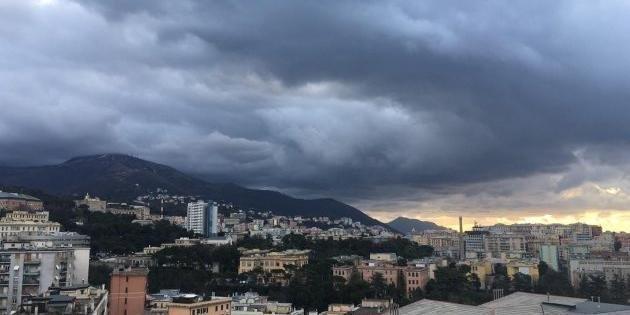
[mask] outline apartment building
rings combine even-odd
[[[145,268],[118,268],[113,270],[110,281],[110,290],[109,309],[110,315],[121,315],[144,314],[144,310],[145,306],[147,289],[147,280],[148,270]]]
[[[427,245],[434,248],[434,253],[436,256],[449,257],[458,257],[460,248],[460,237],[457,232],[450,230],[432,230],[428,231],[425,231],[421,233],[411,235],[411,240],[421,245]]]
[[[242,294],[236,294],[232,296],[232,305],[231,314],[236,315],[304,315],[304,309],[295,309],[291,303],[283,303],[275,301],[269,301],[267,296],[262,296],[254,292],[247,292]]]
[[[108,315],[108,307],[107,309],[109,293],[104,287],[95,287],[84,285],[64,288],[52,288],[41,296],[29,296],[26,302],[21,305],[21,309],[26,313],[19,314],[75,314],[98,315]]]
[[[397,286],[404,285],[406,294],[409,295],[418,288],[424,288],[430,277],[429,272],[429,268],[422,264],[416,264],[412,263],[402,266],[398,265],[395,261],[375,260],[370,259],[360,261],[354,265],[346,265],[334,266],[332,269],[333,276],[341,277],[348,281],[354,272],[357,272],[363,280],[371,282],[375,274],[380,274],[383,278],[386,284]]]
[[[230,315],[231,313],[231,307],[232,299],[225,297],[213,297],[209,300],[204,300],[200,297],[194,294],[185,294],[173,298],[173,302],[167,304],[168,311],[168,315]]]
[[[526,236],[522,234],[506,233],[496,234],[481,230],[474,230],[472,231],[468,231],[464,237],[466,254],[466,258],[479,259],[492,257],[497,258],[506,257],[519,258],[524,257],[527,251],[526,248],[527,241]]]
[[[193,231],[194,233],[206,236],[212,236],[218,234],[218,205],[212,201],[206,202],[199,200],[200,201],[188,203],[187,208],[187,214],[185,224],[186,229]]]
[[[29,195],[18,193],[12,193],[0,191],[0,209],[4,209],[8,211],[21,210],[43,210],[43,202],[39,199]]]
[[[86,284],[88,279],[89,259],[90,250],[89,245],[89,237],[73,233],[59,233],[52,235],[38,235],[34,236],[24,235],[11,236],[4,240],[0,249],[0,313],[5,312],[9,313],[19,307],[28,296],[42,294],[52,287],[65,288]]]
[[[7,213],[6,216],[0,219],[0,239],[5,239],[10,236],[21,235],[53,234],[59,232],[61,227],[59,223],[48,221],[49,215],[47,211],[15,211]]]
[[[526,240],[525,235],[519,234],[490,234],[485,237],[485,252],[490,254],[494,257],[499,258],[503,256],[522,258],[526,252]]]
[[[585,276],[593,274],[602,275],[609,281],[613,279],[615,275],[619,275],[623,280],[630,276],[630,258],[626,257],[625,258],[607,259],[574,259],[569,261],[569,274],[571,283],[574,287],[578,288],[582,276]]]
[[[259,267],[266,272],[276,271],[280,270],[285,271],[287,266],[294,266],[298,268],[308,264],[310,250],[288,250],[281,252],[275,252],[260,250],[249,250],[243,252],[240,258],[239,267],[239,273],[249,272]]]
[[[540,250],[539,256],[541,261],[545,262],[552,270],[559,271],[559,251],[557,245],[541,245]]]
[[[150,208],[146,206],[142,205],[132,205],[124,203],[108,203],[105,211],[117,215],[133,215],[136,219],[141,220],[150,219]]]
[[[16,210],[6,213],[5,219],[9,221],[24,221],[43,222],[47,222],[49,219],[49,211],[28,211]]]

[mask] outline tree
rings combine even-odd
[[[607,299],[609,301],[612,303],[621,304],[626,304],[629,298],[628,293],[624,279],[618,274],[615,274],[613,279],[610,282],[610,288],[609,295]]]
[[[381,272],[375,272],[371,278],[371,282],[370,286],[373,292],[373,297],[376,298],[383,298],[386,296],[387,290],[387,284]]]
[[[510,290],[511,292],[511,282],[509,277],[505,275],[501,274],[495,274],[493,283],[492,284],[492,288],[495,289],[503,289],[506,295]]]
[[[238,247],[242,247],[250,249],[269,249],[273,248],[273,244],[272,240],[268,237],[264,237],[257,235],[253,236],[247,236],[242,239],[238,241]]]
[[[494,274],[497,275],[502,275],[506,277],[508,276],[507,272],[507,268],[504,264],[498,263],[497,262],[494,266]]]
[[[409,302],[412,303],[420,300],[424,298],[424,293],[421,288],[417,288],[410,292],[409,298]]]
[[[573,293],[573,289],[571,285],[567,275],[563,272],[558,272],[551,269],[547,269],[543,276],[541,276],[538,283],[536,287],[536,292],[541,293],[547,293],[556,295],[571,296]]]
[[[354,271],[351,275],[349,279],[347,284],[340,290],[343,303],[348,303],[359,304],[363,298],[367,296],[370,290],[370,284],[363,280],[358,272]]]
[[[476,273],[472,273],[470,276],[470,281],[473,288],[477,291],[479,291],[481,288],[481,281],[479,277]]]
[[[309,240],[307,240],[305,236],[300,234],[298,234],[290,233],[282,238],[283,249],[300,249],[300,250],[308,248],[310,244]]]
[[[514,291],[529,292],[533,291],[532,281],[532,277],[528,275],[519,272],[514,275],[512,279],[512,284]]]
[[[110,282],[110,276],[113,269],[107,265],[104,264],[92,263],[89,264],[88,282],[90,285],[98,287],[104,284],[109,288]]]
[[[539,275],[541,277],[545,275],[550,268],[549,267],[546,262],[542,261],[540,261],[538,265]]]
[[[580,294],[584,297],[588,298],[593,297],[599,297],[606,300],[607,294],[607,284],[604,276],[602,275],[590,274],[592,275],[584,275],[580,282]]]
[[[490,301],[492,297],[487,291],[481,291],[477,289],[473,283],[479,277],[473,276],[470,272],[470,266],[464,265],[456,266],[452,264],[447,267],[438,267],[435,272],[435,279],[430,280],[427,285],[425,291],[426,298],[465,304],[478,305]]]
[[[615,252],[619,252],[622,246],[622,242],[619,240],[615,240],[614,245],[614,250]]]

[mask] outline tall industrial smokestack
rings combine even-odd
[[[160,199],[160,212],[161,216],[160,214],[160,219],[163,219],[164,217],[163,199]],[[461,226],[461,223],[460,224]]]
[[[465,259],[465,244],[463,230],[463,220],[462,216],[459,216],[459,257],[460,261],[464,261]]]

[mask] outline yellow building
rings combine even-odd
[[[516,273],[520,273],[531,276],[533,283],[538,282],[539,276],[538,263],[534,262],[524,261],[518,261],[514,260],[516,261],[511,261],[506,264],[507,271],[508,277],[513,277]]]
[[[250,250],[242,253],[239,265],[239,273],[249,272],[252,271],[258,267],[262,268],[263,271],[268,272],[279,270],[284,271],[286,266],[292,266],[301,267],[309,263],[308,261],[310,250],[288,250],[281,252],[274,252],[259,250]]]
[[[538,262],[530,261],[513,260],[507,262],[503,261],[481,260],[474,260],[465,262],[471,267],[471,273],[477,274],[481,283],[481,288],[483,289],[487,288],[489,276],[494,275],[494,263],[504,264],[507,270],[507,275],[512,279],[517,272],[531,276],[533,284],[539,280]]]
[[[44,222],[49,220],[49,211],[22,211],[16,210],[6,214],[5,220],[12,221],[29,221]]]
[[[196,315],[200,314],[207,315],[231,315],[231,304],[232,300],[229,298],[213,298],[210,300],[204,301],[200,300],[198,296],[192,294],[190,295],[185,295],[181,297],[174,298],[172,302],[167,304],[168,311],[168,315]]]
[[[479,261],[470,261],[469,264],[471,268],[471,273],[477,274],[478,277],[481,283],[481,288],[484,289],[487,287],[487,280],[489,276],[493,274],[493,266],[492,262],[485,260]]]

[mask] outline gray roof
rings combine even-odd
[[[433,315],[453,315],[457,314],[468,315],[477,314],[484,315],[488,314],[499,315],[535,315],[539,314],[552,315],[602,314],[615,315],[630,315],[630,306],[613,304],[591,302],[583,298],[578,298],[529,293],[523,292],[516,292],[502,298],[477,306],[452,303],[425,299],[402,307],[399,310],[400,315],[418,315],[422,314]]]
[[[24,194],[18,193],[13,193],[0,191],[0,199],[18,199],[36,201],[41,201],[41,200],[32,196]]]
[[[604,313],[625,314],[630,314],[630,306],[626,305],[613,304],[605,303],[600,303],[589,301],[587,301],[576,305],[576,309],[575,309],[574,313],[581,314],[600,314]]]
[[[487,315],[491,314],[491,310],[484,309],[477,306],[466,305],[432,300],[424,299],[417,302],[409,304],[399,309],[399,315],[447,315],[451,314],[472,315]]]

